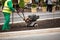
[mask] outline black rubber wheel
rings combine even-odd
[[[34,27],[38,27],[38,24],[36,23],[35,22]]]

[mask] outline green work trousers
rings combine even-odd
[[[2,30],[10,30],[9,21],[10,23],[10,13],[3,12],[5,20],[4,24],[2,28]]]

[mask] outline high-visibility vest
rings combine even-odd
[[[12,13],[12,12],[9,8],[7,4],[8,2],[7,0],[4,5],[3,11],[2,12]]]

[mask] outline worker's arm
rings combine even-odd
[[[13,5],[11,1],[7,1],[9,2],[7,4],[10,9],[10,10],[15,11],[15,8],[14,10]]]

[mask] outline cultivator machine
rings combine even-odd
[[[26,19],[25,15],[24,15],[24,9],[20,8],[18,4],[16,4],[16,6],[13,7],[15,8],[17,13],[20,16],[20,18],[22,18],[26,22],[27,26],[33,27],[33,26],[38,26],[38,24],[36,22],[37,19],[39,19],[39,16],[33,14],[33,15],[28,15]],[[19,14],[20,11],[22,13],[22,16]],[[22,16],[24,16],[22,17]],[[13,18],[13,17],[12,18]]]
[[[37,27],[38,25],[36,22],[38,18],[39,20],[39,16],[32,14],[34,15],[28,15],[26,18],[25,16],[22,12],[23,17],[19,14],[17,13],[20,17],[21,18],[26,22],[26,26],[29,27]]]

